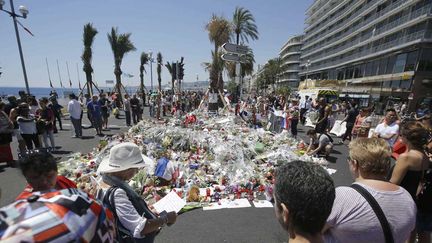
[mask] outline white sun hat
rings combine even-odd
[[[105,157],[100,164],[97,171],[99,173],[107,173],[123,171],[132,168],[142,168],[148,165],[152,164],[153,160],[142,154],[139,148],[136,144],[129,142],[125,142],[113,146],[110,150],[109,156]]]

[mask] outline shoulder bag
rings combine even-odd
[[[394,241],[390,226],[381,208],[378,203],[370,193],[363,187],[357,184],[352,184],[350,187],[352,188],[362,195],[366,200],[372,208],[376,215],[380,223],[384,233],[385,242],[388,243],[393,243]]]

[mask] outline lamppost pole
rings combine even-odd
[[[30,91],[26,71],[23,53],[20,38],[18,29],[17,25],[17,21],[16,19],[17,17],[26,18],[28,13],[28,10],[23,6],[18,7],[20,12],[21,12],[22,16],[15,13],[13,2],[13,0],[10,0],[10,2],[11,12],[4,10],[3,9],[4,1],[0,0],[0,10],[1,10],[9,14],[13,19],[14,26],[16,35],[17,41],[23,72],[26,88],[27,93],[30,94]]]
[[[307,62],[305,66],[306,66],[306,72],[305,83],[305,87],[306,89],[308,85],[307,84],[308,80],[307,82],[308,78],[308,69],[310,65],[310,60],[307,60]]]

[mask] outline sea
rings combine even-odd
[[[55,91],[57,92],[58,96],[64,98],[68,98],[69,93],[74,93],[77,95],[81,92],[80,89],[76,88],[54,88],[56,89],[41,87],[30,87],[30,93],[37,98],[45,97],[49,97],[50,92],[54,90]],[[0,97],[6,97],[11,95],[16,96],[18,96],[18,92],[22,90],[22,91],[26,91],[25,87],[0,87]],[[134,93],[139,88],[137,87],[126,87],[128,93]],[[112,88],[113,87],[100,87],[98,88],[104,90],[104,92],[111,92]],[[97,93],[96,89],[93,91]],[[86,89],[85,92],[86,94]]]
[[[65,104],[68,102],[68,98],[69,94],[73,93],[79,95],[81,91],[77,88],[54,88],[56,89],[41,87],[30,87],[30,93],[38,99],[44,97],[49,97],[51,91],[56,91],[58,95],[60,104]],[[22,90],[22,91],[26,91],[26,87],[0,87],[0,97],[5,99],[9,96],[14,96],[18,97],[18,92]],[[136,92],[137,87],[127,87],[128,93]],[[106,92],[111,92],[112,87],[98,87]],[[98,91],[93,91],[96,92]]]

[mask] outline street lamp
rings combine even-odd
[[[151,81],[151,90],[153,93],[153,81],[152,68],[152,64],[154,61],[153,57],[152,56],[152,51],[149,51],[149,59],[150,65]]]
[[[27,93],[30,94],[30,91],[26,71],[21,43],[17,25],[17,21],[16,19],[17,17],[22,18],[26,18],[29,12],[27,8],[24,6],[19,6],[19,11],[21,15],[16,14],[14,9],[13,0],[10,0],[10,3],[11,11],[4,10],[3,7],[5,5],[5,1],[4,0],[0,0],[0,10],[9,14],[13,19],[14,26],[18,45],[21,62]]]
[[[307,88],[307,84],[308,74],[308,69],[311,64],[310,60],[307,60],[306,65],[305,63],[306,71],[305,84],[305,88]]]

